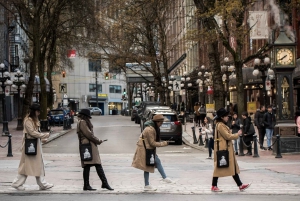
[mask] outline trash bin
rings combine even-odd
[[[109,115],[112,115],[112,110],[109,110]]]
[[[114,109],[112,111],[112,115],[117,115],[118,114],[118,110]]]

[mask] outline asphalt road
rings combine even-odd
[[[47,201],[80,201],[84,200],[95,201],[101,200],[118,201],[155,201],[165,200],[180,201],[214,201],[218,200],[227,201],[254,201],[252,200],[261,201],[288,200],[289,201],[299,201],[299,196],[274,195],[230,195],[226,194],[206,195],[181,195],[159,194],[140,194],[118,195],[114,195],[102,194],[100,195],[90,194],[83,193],[85,194],[68,195],[62,194],[48,195],[50,194],[42,195],[33,195],[29,194],[17,195],[0,195],[0,201],[41,201],[39,200]]]
[[[136,124],[132,121],[130,121],[130,117],[124,116],[116,116],[108,115],[106,116],[93,116],[91,121],[94,127],[94,133],[98,138],[102,140],[107,139],[108,141],[103,143],[99,147],[100,154],[134,154],[136,147],[136,143],[139,137],[140,133],[140,129],[139,124]],[[78,153],[78,140],[77,136],[76,129],[73,129],[73,130],[61,137],[43,146],[43,152],[46,153]],[[189,148],[185,149],[186,145],[176,145],[170,144],[170,146],[158,149],[158,153],[183,153],[198,152],[200,151]],[[77,122],[75,119],[75,123],[71,127],[76,128]]]

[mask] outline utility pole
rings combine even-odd
[[[98,105],[98,81],[97,83],[98,75],[98,70],[97,61],[95,66],[95,59],[93,62],[93,66],[95,69],[95,80],[96,84],[95,82],[96,86],[96,107],[100,107]]]

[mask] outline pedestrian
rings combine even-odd
[[[271,142],[275,125],[276,123],[276,119],[274,113],[273,115],[273,110],[272,105],[270,105],[267,107],[267,111],[264,115],[264,121],[263,121],[265,128],[267,138],[267,142],[268,150],[273,150],[271,146]]]
[[[184,112],[185,110],[185,104],[183,100],[180,104],[180,112]]]
[[[212,159],[212,152],[214,144],[213,135],[213,130],[211,120],[210,118],[206,116],[204,119],[204,123],[202,128],[201,130],[201,134],[204,135],[205,135],[206,142],[208,146],[207,145],[208,149],[209,155],[206,159]],[[203,137],[199,135],[199,139],[201,137]]]
[[[164,171],[163,167],[159,158],[157,154],[155,154],[155,166],[147,166],[146,163],[146,149],[155,149],[155,151],[157,147],[161,147],[169,145],[167,141],[162,141],[161,143],[160,136],[160,127],[163,123],[164,119],[164,115],[158,114],[154,116],[152,120],[146,122],[145,124],[145,128],[139,137],[135,154],[133,159],[132,166],[136,168],[144,171],[144,179],[145,185],[144,190],[147,191],[155,191],[156,189],[149,184],[149,173],[154,173],[154,168],[156,167],[163,178],[162,181],[166,183],[173,183],[173,181],[167,177]]]
[[[196,125],[197,126],[195,127],[200,126],[200,115],[199,111],[198,111],[200,107],[198,102],[196,102],[194,108],[194,113],[195,117],[194,117]]]
[[[239,167],[236,160],[234,153],[232,142],[232,140],[237,139],[242,133],[241,129],[237,132],[239,133],[232,134],[231,130],[226,125],[226,124],[228,120],[228,116],[229,112],[224,108],[220,108],[217,112],[216,119],[216,126],[214,136],[215,141],[214,142],[214,169],[212,183],[211,191],[215,192],[219,192],[223,191],[219,189],[217,185],[218,181],[218,178],[221,177],[232,176],[240,190],[241,191],[243,191],[248,188],[251,184],[251,183],[247,184],[243,184],[240,179],[238,174],[240,173]],[[229,164],[229,167],[218,167],[217,164],[220,161],[217,161],[217,151],[219,150],[228,150],[229,154],[229,159],[227,163]]]
[[[36,176],[36,181],[39,186],[39,190],[46,190],[52,188],[54,185],[46,182],[44,178],[45,176],[45,171],[43,157],[42,147],[41,143],[46,142],[48,137],[49,137],[49,133],[40,133],[40,122],[38,118],[40,114],[40,105],[35,103],[30,106],[30,111],[28,115],[24,119],[23,123],[24,127],[23,132],[22,145],[21,152],[22,150],[18,171],[18,176],[14,180],[11,186],[18,190],[25,190],[24,184],[28,176]],[[32,142],[28,150],[30,149],[37,153],[34,155],[29,155],[25,154],[25,139],[36,139],[38,140],[35,148]]]
[[[109,185],[102,166],[100,157],[97,145],[100,145],[103,141],[98,139],[94,134],[93,130],[93,126],[90,120],[92,118],[90,114],[90,110],[88,109],[81,109],[81,110],[78,114],[77,132],[79,141],[79,144],[89,144],[90,142],[92,149],[92,160],[90,161],[85,161],[81,160],[81,165],[83,169],[83,177],[84,183],[83,190],[88,191],[86,190],[92,191],[96,190],[91,187],[89,181],[90,171],[90,167],[95,166],[96,171],[99,177],[102,182],[102,184],[101,188],[104,188],[110,190],[114,190]]]
[[[254,119],[255,124],[257,127],[259,134],[259,139],[260,149],[262,150],[266,150],[266,149],[263,145],[266,131],[263,121],[264,116],[265,112],[265,107],[266,106],[262,105],[260,106],[260,110],[256,112]]]
[[[231,124],[232,133],[238,133],[238,132],[240,129],[241,121],[238,117],[238,114],[235,112],[233,112],[233,118]],[[240,142],[239,143],[239,138],[238,138],[234,140],[234,147],[235,155],[238,155],[238,146]]]
[[[243,125],[242,129],[243,133],[243,141],[245,144],[247,148],[248,152],[247,151],[246,155],[251,156],[252,154],[252,146],[251,141],[253,141],[253,135],[255,134],[255,130],[247,111],[244,111],[242,114],[243,121]]]
[[[206,116],[206,109],[203,103],[202,103],[198,111],[199,111],[200,115],[200,124],[203,124],[204,120],[204,119]]]
[[[295,121],[297,128],[297,136],[300,137],[300,110],[297,110],[295,114]]]

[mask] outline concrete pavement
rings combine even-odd
[[[21,144],[22,131],[15,131],[16,123],[10,122],[9,127],[12,137],[14,157],[6,157],[7,149],[0,149],[0,194],[13,194],[17,193],[36,194],[76,194],[87,193],[100,194],[104,193],[115,194],[130,194],[143,193],[143,172],[131,167],[132,158],[134,153],[130,154],[101,154],[101,146],[99,147],[104,169],[110,184],[116,191],[109,191],[100,189],[101,183],[94,169],[92,167],[90,179],[92,187],[99,189],[94,192],[86,192],[82,191],[82,170],[78,154],[44,154],[46,176],[46,180],[55,185],[52,189],[45,191],[39,191],[34,178],[30,176],[25,183],[26,190],[21,192],[10,187],[12,180],[16,177],[20,156],[19,148]],[[241,171],[240,178],[245,183],[252,182],[252,186],[244,192],[240,192],[231,177],[219,178],[219,187],[223,190],[222,194],[241,194],[267,195],[271,194],[294,195],[300,195],[300,155],[285,155],[280,159],[275,159],[271,152],[265,151],[259,151],[260,157],[256,158],[245,156],[237,158]],[[174,150],[166,152],[166,148],[158,148],[158,154],[162,162],[167,175],[177,183],[171,184],[164,184],[157,170],[154,174],[150,174],[150,184],[158,188],[155,193],[182,194],[215,194],[210,191],[213,168],[213,160],[206,159],[208,154],[206,149],[197,145],[200,150],[195,153],[190,153],[188,147],[184,146],[176,146],[170,145],[168,148]],[[187,130],[184,134],[184,140],[187,144],[192,145],[191,128],[193,124],[187,123]],[[62,131],[62,127],[54,127],[55,131],[51,137],[59,137],[68,131]],[[2,146],[6,141],[7,137],[0,137],[0,142]],[[129,117],[122,117],[126,121],[130,121]]]

